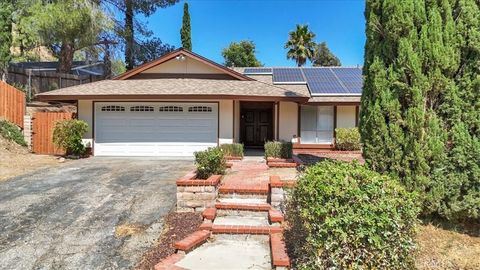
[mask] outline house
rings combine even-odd
[[[78,118],[87,122],[90,128],[84,138],[85,143],[91,145],[95,156],[190,156],[196,151],[220,144],[239,142],[248,147],[262,147],[265,141],[272,140],[295,141],[295,149],[331,149],[334,145],[334,128],[339,127],[353,127],[357,125],[362,83],[362,73],[360,68],[345,68],[341,67],[327,68],[227,68],[197,54],[182,49],[178,49],[158,59],[140,66],[112,79],[60,89],[38,94],[35,98],[42,101],[59,101],[76,103]]]

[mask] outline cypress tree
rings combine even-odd
[[[188,7],[188,3],[184,3],[184,10],[182,27],[180,32],[181,36],[182,47],[187,50],[192,51],[191,33],[190,18]]]
[[[7,77],[8,70],[8,66],[11,60],[10,48],[12,44],[12,4],[8,1],[0,1],[0,80],[6,81]]]
[[[364,154],[367,164],[377,171],[388,173],[400,179],[408,189],[419,193],[424,204],[425,213],[435,213],[451,219],[479,218],[480,214],[480,151],[479,147],[480,125],[479,75],[480,57],[480,26],[479,3],[474,0],[367,0],[365,13],[367,22],[364,72],[365,81],[361,104],[360,130],[364,147]]]

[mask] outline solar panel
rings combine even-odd
[[[362,91],[363,83],[362,70],[359,68],[332,68],[331,70],[333,71],[341,82],[347,89],[350,93],[355,93],[360,94]]]
[[[330,68],[305,68],[303,71],[307,80],[308,85],[310,90],[313,95],[318,94],[330,94],[328,93],[337,94],[346,94],[350,92],[342,84],[331,70]]]
[[[247,68],[244,70],[244,74],[272,74],[272,68]]]
[[[300,68],[274,68],[273,71],[273,82],[276,83],[305,83],[305,80],[303,76],[302,71]]]

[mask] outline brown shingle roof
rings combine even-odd
[[[185,78],[187,79],[154,79],[132,80],[106,80],[92,83],[69,87],[38,94],[36,98],[40,100],[66,100],[89,99],[124,98],[143,98],[153,97],[158,98],[176,96],[190,98],[204,96],[204,98],[263,97],[268,97],[284,99],[300,99],[306,101],[309,96],[308,89],[307,91],[292,89],[288,89],[258,81],[223,80],[197,79]]]

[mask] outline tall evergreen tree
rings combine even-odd
[[[322,42],[315,47],[315,51],[312,63],[315,66],[341,66],[341,63],[338,57],[337,57],[331,52],[326,43],[327,42]]]
[[[190,21],[190,17],[189,13],[188,4],[186,1],[184,4],[184,6],[183,23],[180,32],[181,37],[182,47],[187,50],[192,51],[191,30]]]
[[[367,22],[364,72],[365,82],[362,98],[360,128],[367,164],[377,171],[390,173],[401,179],[408,189],[417,191],[421,194],[426,212],[439,214],[447,218],[459,219],[480,217],[480,150],[479,107],[480,21],[479,2],[475,0],[367,0],[365,13]]]
[[[8,68],[11,58],[11,54],[10,50],[12,43],[12,4],[8,1],[0,1],[0,80],[5,81],[7,78]]]

